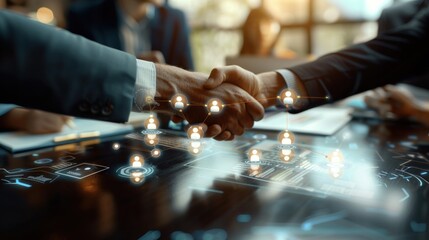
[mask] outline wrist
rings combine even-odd
[[[171,108],[170,101],[174,95],[179,94],[185,95],[190,103],[195,102],[200,103],[204,94],[201,94],[201,89],[203,89],[204,80],[208,78],[206,75],[187,71],[180,68],[158,64],[156,64],[157,80],[157,88],[156,90],[155,99],[159,104],[156,111],[163,112],[167,112],[171,113]]]
[[[265,72],[267,73],[262,73],[257,75],[257,78],[259,82],[259,87],[260,85],[262,95],[265,101],[261,101],[262,105],[266,108],[275,105],[277,100],[277,97],[279,93],[282,89],[286,88],[286,84],[283,78],[279,73],[275,72]]]

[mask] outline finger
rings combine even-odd
[[[204,87],[204,88],[209,89],[213,89],[217,87],[227,80],[227,78],[224,71],[224,68],[214,68],[210,73],[208,80],[205,82]]]
[[[243,134],[245,129],[244,128],[240,123],[239,121],[239,123],[234,125],[234,127],[231,127],[227,129],[232,129],[234,130],[229,130],[232,134],[236,135],[240,135],[239,136]]]
[[[246,104],[246,109],[247,111],[254,121],[258,121],[262,119],[264,116],[264,108],[261,103],[256,100],[255,99],[250,97],[250,98],[254,100],[248,100]]]
[[[258,87],[257,78],[255,74],[236,65],[231,66],[227,66],[220,68],[214,68],[211,72],[207,81],[204,86],[207,89],[212,89],[224,83],[230,83],[235,85],[243,89],[248,92],[254,97],[259,91]]]
[[[239,122],[244,129],[249,129],[253,127],[254,123],[253,117],[247,112],[245,112],[243,117],[239,119]]]
[[[225,140],[230,141],[234,140],[235,136],[235,135],[230,134],[232,135],[227,139]]]
[[[230,138],[231,138],[232,135],[230,131],[227,130],[225,131],[218,135],[219,136],[214,137],[214,139],[219,141],[226,140]]]
[[[205,135],[205,137],[210,138],[214,137],[218,135],[223,132],[222,131],[221,126],[217,124],[212,125],[208,126],[207,131]]]

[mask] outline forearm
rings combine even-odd
[[[282,89],[286,88],[286,84],[284,79],[283,78],[279,73],[275,72],[265,72],[267,73],[262,73],[257,75],[260,81],[260,86],[264,99],[256,99],[263,103],[264,108],[270,107],[275,105],[277,100],[278,95]]]

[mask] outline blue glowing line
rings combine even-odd
[[[304,231],[308,231],[312,230],[313,226],[324,223],[331,222],[342,219],[343,218],[346,216],[346,212],[342,211],[340,212],[332,214],[316,217],[312,219],[306,220],[301,226],[301,227]]]
[[[402,190],[406,196],[399,201],[402,202],[409,198],[410,195],[408,193],[403,187]]]
[[[423,172],[419,175],[423,175],[421,176],[426,175],[429,173],[427,172]]]
[[[213,189],[205,188],[198,187],[188,186],[189,189],[197,190],[199,191],[203,191],[215,193],[221,194],[225,193],[222,191]]]
[[[32,185],[24,183],[19,181],[19,179],[16,179],[15,182],[15,184],[28,188],[32,187]]]

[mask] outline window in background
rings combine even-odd
[[[311,55],[319,56],[326,53],[334,51],[354,43],[367,40],[375,36],[377,31],[376,21],[383,8],[387,7],[396,2],[401,2],[409,0],[286,0],[264,0],[265,3],[272,14],[280,19],[282,23],[282,33],[275,47],[293,50],[300,57]],[[224,65],[225,56],[238,55],[241,45],[241,26],[244,22],[251,8],[258,7],[262,0],[168,0],[170,4],[185,11],[191,24],[192,34],[191,39],[197,71],[209,72],[213,67]]]
[[[372,38],[376,35],[377,31],[377,24],[374,22],[367,22],[365,23],[357,23],[326,25],[316,25],[313,30],[313,49],[312,54],[317,57],[327,53],[336,51],[352,44],[368,40]]]

